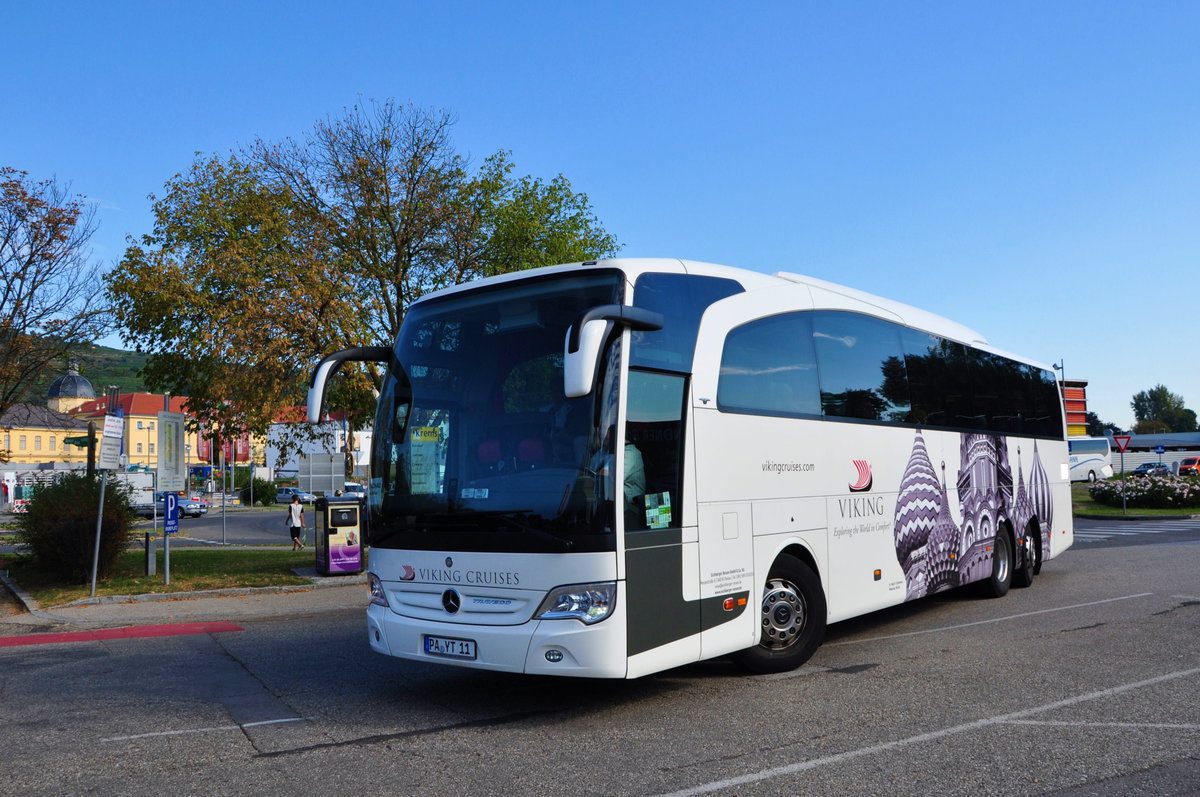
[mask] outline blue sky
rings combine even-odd
[[[150,195],[201,153],[226,153],[255,140],[300,137],[316,120],[367,98],[390,98],[456,113],[455,144],[476,161],[508,148],[521,174],[568,177],[631,256],[677,256],[751,268],[805,273],[917,305],[975,327],[1000,348],[1064,366],[1067,379],[1088,379],[1090,407],[1105,419],[1130,426],[1132,395],[1162,382],[1200,412],[1200,45],[1200,4],[1079,2],[639,3],[602,3],[12,3],[1,12],[8,68],[0,79],[0,163],[67,182],[98,205],[97,260],[115,265],[129,236],[150,231]]]

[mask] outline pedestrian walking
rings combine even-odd
[[[301,502],[299,495],[293,495],[293,501],[288,507],[288,516],[286,520],[288,525],[293,543],[293,550],[302,549],[304,548],[301,538],[301,532],[305,525],[304,514],[304,508]]]

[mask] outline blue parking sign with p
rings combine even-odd
[[[164,497],[164,534],[173,534],[178,532],[180,511],[178,503],[179,497],[176,493],[166,493]]]

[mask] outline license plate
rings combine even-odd
[[[435,636],[423,635],[424,652],[429,655],[451,658],[472,660],[476,659],[476,643],[472,640]]]

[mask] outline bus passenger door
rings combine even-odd
[[[686,375],[630,368],[628,376],[626,419],[621,461],[623,492],[622,501],[625,553],[627,637],[630,676],[698,660],[700,651],[700,607],[696,599],[696,558],[695,527],[684,527],[682,496]]]

